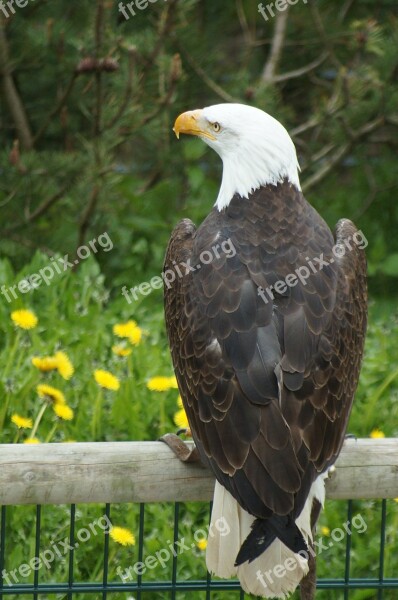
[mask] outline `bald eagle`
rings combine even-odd
[[[182,133],[198,136],[219,154],[223,163],[222,183],[213,209],[198,228],[186,218],[175,227],[168,245],[164,266],[166,327],[176,376],[195,444],[202,460],[214,473],[216,481],[206,559],[208,570],[221,578],[238,577],[244,591],[268,598],[286,598],[300,583],[312,598],[315,580],[307,575],[314,561],[313,538],[316,521],[325,497],[324,479],[340,452],[359,376],[366,327],[367,305],[366,266],[363,235],[348,219],[339,220],[333,234],[316,210],[306,201],[300,187],[298,162],[295,147],[285,128],[273,117],[254,107],[237,104],[222,104],[180,114],[173,127],[177,137]]]

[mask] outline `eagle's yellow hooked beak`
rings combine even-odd
[[[215,136],[210,133],[207,120],[203,117],[202,110],[198,109],[197,110],[189,111],[183,113],[177,117],[173,129],[178,140],[181,133],[186,134],[194,135],[207,138],[214,141],[216,140]]]

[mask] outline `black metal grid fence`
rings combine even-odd
[[[127,582],[110,580],[109,573],[110,559],[109,530],[103,531],[103,555],[99,559],[102,563],[102,581],[77,581],[75,575],[75,550],[78,546],[76,539],[76,505],[71,503],[69,511],[69,550],[65,557],[67,562],[67,580],[63,583],[55,581],[51,583],[41,581],[39,569],[35,570],[32,583],[23,583],[13,581],[12,572],[16,565],[9,564],[10,542],[8,538],[8,512],[12,507],[2,506],[1,511],[0,552],[0,600],[12,598],[31,598],[35,600],[60,599],[71,600],[89,597],[103,600],[108,599],[124,598],[133,600],[199,598],[203,599],[218,598],[237,599],[250,598],[241,589],[238,581],[232,580],[227,581],[213,580],[209,574],[201,580],[186,580],[178,576],[179,556],[177,552],[172,555],[171,576],[168,580],[147,581],[143,575],[137,575],[135,579]],[[379,501],[380,509],[380,536],[378,566],[378,576],[374,578],[355,578],[351,576],[352,556],[352,536],[347,534],[345,542],[345,572],[341,578],[319,579],[317,583],[317,597],[349,600],[354,590],[364,590],[364,595],[360,598],[383,600],[398,598],[398,577],[385,577],[385,560],[387,517],[387,500]],[[136,555],[139,563],[145,559],[145,503],[139,505]],[[34,522],[34,531],[32,537],[32,549],[34,546],[34,557],[39,557],[42,549],[42,507],[37,504]],[[174,505],[173,542],[175,548],[180,534],[180,503],[176,502]],[[353,517],[353,502],[347,501],[347,520],[350,524]],[[106,504],[104,514],[109,521],[112,516],[111,504]],[[318,562],[326,559],[319,556]],[[331,592],[319,592],[327,589]]]

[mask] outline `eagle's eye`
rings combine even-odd
[[[211,124],[214,131],[217,133],[221,130],[221,127],[219,123],[217,122]]]

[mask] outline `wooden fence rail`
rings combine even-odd
[[[0,505],[117,502],[206,501],[212,498],[214,479],[211,473],[200,465],[181,463],[166,445],[160,442],[106,442],[100,443],[73,443],[29,445],[17,444],[0,445]],[[347,439],[336,465],[336,469],[327,482],[327,497],[336,499],[398,498],[398,439]]]

